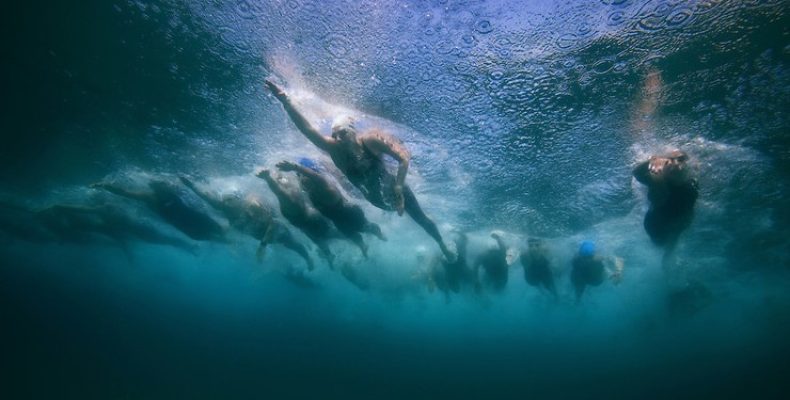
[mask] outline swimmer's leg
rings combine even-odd
[[[404,186],[403,193],[405,210],[413,220],[425,230],[439,245],[442,252],[447,259],[451,262],[455,261],[456,257],[446,246],[436,225],[423,211],[409,186]]]
[[[306,249],[301,243],[297,242],[291,237],[286,240],[281,240],[280,243],[285,247],[293,251],[301,256],[305,261],[307,265],[309,272],[315,269],[313,262],[308,253]]]
[[[387,241],[386,237],[383,233],[379,225],[375,223],[369,222],[367,222],[365,226],[363,231],[374,235],[378,238],[383,241]]]
[[[327,262],[330,268],[330,269],[334,270],[334,266],[333,262],[334,260],[334,256],[330,250],[325,240],[313,238],[311,238],[318,248],[321,255]]]
[[[360,233],[358,232],[355,232],[347,234],[347,237],[355,244],[359,247],[363,255],[367,260],[368,257],[368,252],[367,254],[368,247],[364,241]]]

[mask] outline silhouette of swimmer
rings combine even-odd
[[[556,299],[557,295],[553,273],[551,268],[547,250],[544,243],[541,239],[533,238],[528,239],[528,250],[521,254],[520,260],[524,270],[524,276],[527,283],[532,286],[537,287],[544,286]]]
[[[127,213],[120,207],[105,205],[95,207],[66,205],[55,205],[36,212],[37,219],[62,241],[67,242],[72,241],[87,242],[93,234],[101,235],[123,244],[133,240],[155,244],[166,245],[193,252],[196,247],[187,241],[165,233],[150,225],[140,221]]]
[[[111,205],[92,206],[72,205],[54,205],[38,210],[32,210],[22,206],[0,202],[0,231],[13,238],[36,243],[74,243],[81,244],[94,243],[107,238],[125,247],[130,240],[171,246],[192,252],[195,246],[186,240],[169,234],[128,214],[124,209]]]
[[[438,243],[443,254],[451,261],[455,256],[446,246],[436,225],[423,211],[410,187],[404,183],[410,160],[410,153],[396,137],[379,130],[374,129],[358,134],[349,118],[333,125],[331,137],[325,137],[298,111],[281,87],[267,78],[265,85],[280,102],[291,119],[301,133],[317,147],[328,153],[336,166],[373,206],[388,211],[396,210],[400,216],[404,211]],[[385,154],[398,162],[398,169],[396,177],[386,169],[384,160]]]
[[[507,248],[500,234],[494,231],[491,236],[496,242],[496,246],[488,249],[481,254],[475,259],[474,266],[475,271],[479,271],[480,266],[483,266],[484,275],[484,282],[496,291],[500,291],[504,289],[507,283],[508,273]],[[475,274],[479,277],[479,272]]]
[[[279,203],[281,213],[291,224],[299,229],[317,245],[323,258],[327,260],[331,268],[334,268],[333,263],[334,256],[329,249],[327,241],[333,236],[333,229],[329,221],[326,219],[311,205],[307,201],[293,185],[283,183],[273,177],[268,169],[263,169],[255,175],[264,180],[277,198]]]
[[[660,156],[652,156],[647,160],[637,165],[633,171],[633,175],[637,181],[647,186],[650,205],[649,209],[644,218],[644,227],[654,244],[665,248],[665,262],[676,246],[680,235],[692,222],[694,211],[694,206],[698,196],[698,188],[696,180],[690,177],[687,164],[688,156],[683,151],[676,150],[666,155]]]
[[[110,183],[102,182],[91,185],[91,187],[104,189],[114,194],[142,202],[164,220],[181,231],[192,239],[202,241],[225,241],[225,228],[211,216],[191,191],[175,184],[159,180],[153,180],[148,183],[148,190],[135,191]]]
[[[572,264],[571,281],[575,289],[576,301],[579,301],[587,286],[599,286],[603,282],[607,275],[616,285],[622,280],[623,262],[619,257],[613,257],[611,260],[597,255],[595,245],[592,241],[583,241],[580,246],[578,253],[572,258]],[[610,271],[605,265],[605,261],[614,263],[614,268]]]
[[[287,227],[275,219],[272,210],[259,199],[251,195],[245,197],[235,194],[223,196],[208,190],[202,190],[186,177],[180,176],[181,182],[212,207],[223,213],[233,227],[239,231],[250,236],[259,241],[257,256],[259,260],[263,258],[267,245],[273,243],[278,243],[300,255],[305,261],[309,270],[314,270],[314,265],[305,247],[295,239],[293,235]]]
[[[448,289],[458,294],[463,283],[467,283],[478,284],[477,277],[474,270],[467,265],[466,249],[467,251],[468,238],[466,234],[462,232],[458,232],[454,235],[454,240],[456,247],[456,256],[455,260],[442,259],[442,266],[444,270],[444,277]]]
[[[336,228],[360,248],[363,254],[367,258],[367,246],[360,233],[364,232],[376,235],[380,240],[387,241],[379,226],[367,220],[363,210],[357,205],[350,203],[343,195],[339,189],[320,173],[316,164],[310,159],[302,158],[299,165],[285,160],[277,164],[277,168],[282,171],[292,171],[298,174],[302,189],[306,192],[314,207],[327,218],[333,222]]]

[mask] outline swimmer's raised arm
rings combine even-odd
[[[305,137],[322,150],[327,151],[335,144],[335,140],[320,134],[320,132],[312,126],[308,120],[297,110],[284,90],[276,84],[270,79],[265,79],[265,85],[281,103],[289,116],[298,129]]]

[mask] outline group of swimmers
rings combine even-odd
[[[505,288],[508,272],[507,246],[500,233],[491,234],[497,245],[477,255],[471,264],[467,263],[466,234],[455,232],[453,240],[446,242],[433,220],[424,213],[414,193],[406,181],[411,156],[404,144],[389,133],[377,128],[359,132],[350,118],[339,119],[332,126],[330,136],[322,135],[296,106],[285,90],[271,79],[266,79],[266,87],[279,102],[300,133],[327,155],[346,180],[357,189],[370,204],[382,210],[408,215],[436,242],[442,255],[441,268],[433,272],[434,282],[445,290],[457,292],[463,283],[471,283],[478,289],[484,286],[497,291]],[[91,186],[140,203],[192,240],[225,242],[230,227],[259,241],[258,256],[262,257],[269,244],[280,244],[304,258],[308,270],[314,270],[315,265],[306,248],[260,197],[253,195],[221,195],[183,175],[176,179],[152,179],[141,188],[132,189],[115,183],[101,182]],[[282,161],[276,164],[276,171],[262,169],[254,174],[263,180],[277,199],[281,216],[315,244],[320,255],[330,267],[334,267],[334,256],[328,244],[329,240],[340,237],[347,239],[367,258],[369,249],[362,234],[387,241],[379,225],[368,220],[362,208],[348,199],[334,178],[315,159],[301,158],[295,161]],[[22,218],[9,206],[0,207],[11,212],[0,213],[0,226],[24,238],[53,238],[72,241],[99,235],[118,241],[134,239],[191,249],[189,242],[170,235],[111,206],[86,207],[58,205],[39,211],[25,211]],[[680,235],[690,224],[698,192],[696,182],[689,174],[688,157],[684,152],[677,150],[665,155],[653,156],[636,166],[633,173],[636,180],[647,187],[650,206],[644,220],[644,227],[653,242],[665,249],[665,260],[672,254]],[[587,286],[601,285],[607,273],[615,283],[622,279],[623,260],[618,258],[607,259],[596,254],[594,242],[584,241],[572,262],[571,280],[578,300]],[[541,239],[529,238],[521,258],[526,280],[531,285],[541,287],[556,297],[557,292],[545,245]],[[228,226],[213,217],[213,213],[223,214]],[[388,168],[388,158],[397,162],[397,168]],[[282,179],[291,173],[298,179]]]

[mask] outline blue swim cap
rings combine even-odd
[[[310,169],[316,172],[319,172],[319,167],[317,163],[313,160],[309,158],[305,157],[301,157],[300,159],[299,157],[298,163],[302,166]]]
[[[595,245],[592,241],[586,240],[581,243],[581,245],[579,249],[579,254],[582,256],[592,256],[595,252]]]

